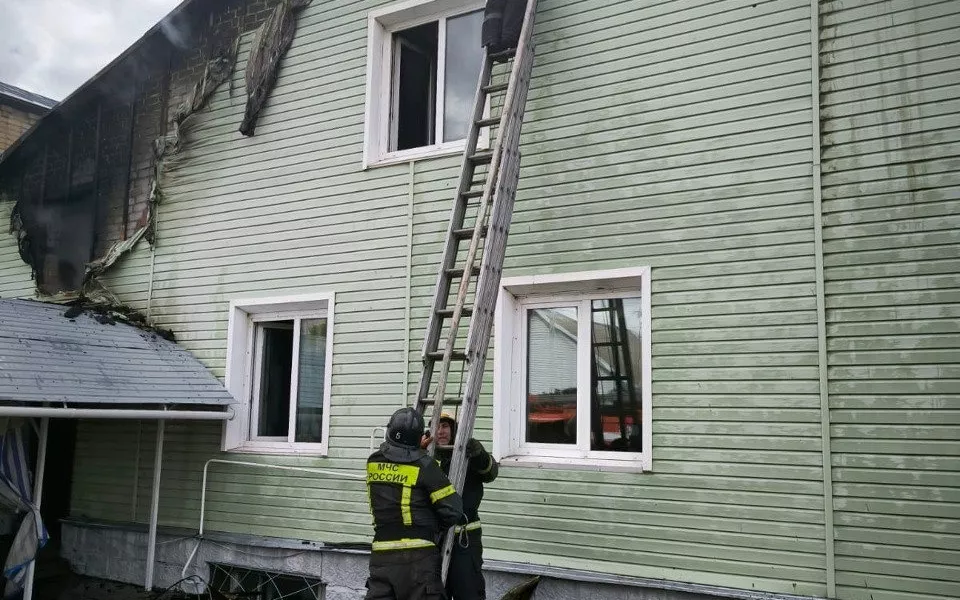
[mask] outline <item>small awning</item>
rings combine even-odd
[[[97,409],[131,410],[177,408],[170,418],[202,418],[225,418],[225,407],[236,402],[220,382],[189,352],[159,335],[90,311],[79,311],[71,307],[28,300],[0,299],[0,406],[6,414],[11,406],[19,406],[26,410],[44,403],[50,407],[80,409],[74,416],[83,416]]]

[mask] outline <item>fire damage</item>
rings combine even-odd
[[[40,299],[88,306],[117,306],[117,301],[97,279],[142,240],[156,245],[155,210],[163,198],[163,178],[190,137],[191,116],[203,110],[216,90],[231,79],[237,63],[241,35],[256,29],[246,71],[247,103],[240,129],[243,135],[253,136],[258,116],[267,102],[283,58],[294,39],[297,15],[311,0],[220,0],[209,2],[191,0],[183,3],[110,65],[58,105],[0,158],[0,202],[13,204],[8,231],[16,241],[21,259],[30,267]]]

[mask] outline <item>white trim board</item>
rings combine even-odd
[[[223,427],[222,451],[268,454],[327,455],[329,450],[330,409],[332,382],[333,343],[335,320],[335,292],[319,292],[314,294],[237,299],[231,301],[229,310],[225,381],[228,390],[238,402],[237,416]],[[327,318],[327,330],[323,389],[324,397],[323,402],[322,441],[318,443],[282,441],[268,441],[251,439],[251,414],[255,407],[253,379],[252,375],[255,367],[254,334],[257,321],[298,318]],[[291,413],[293,413],[296,400],[291,393]],[[290,392],[296,392],[295,385]]]
[[[635,268],[503,278],[495,314],[494,375],[494,455],[502,464],[536,468],[568,468],[604,471],[631,471],[640,472],[652,470],[652,398],[650,268],[644,266]],[[589,306],[588,298],[635,297],[640,299],[641,322],[641,453],[630,453],[587,451],[580,447],[521,443],[520,435],[524,412],[522,399],[525,376],[525,352],[523,315],[528,307],[572,303]],[[589,389],[588,367],[584,366],[584,351],[589,357],[589,344],[584,340],[578,344],[578,397]],[[578,398],[578,440],[582,440],[587,424],[583,414],[584,399]],[[578,322],[579,338],[589,337],[589,326],[582,317]]]

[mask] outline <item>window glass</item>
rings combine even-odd
[[[468,134],[480,71],[483,53],[481,43],[481,30],[483,19],[483,10],[451,18],[446,21],[445,79],[443,127],[443,142],[449,142],[464,139]]]
[[[392,124],[392,150],[404,150],[433,144],[435,139],[436,85],[438,23],[434,22],[396,33],[394,39],[394,89]]]
[[[590,448],[596,451],[621,451],[638,452],[642,451],[641,432],[641,303],[639,298],[592,300],[591,345],[591,378],[592,382],[590,414]]]
[[[289,415],[293,350],[293,321],[262,323],[258,328],[260,360],[259,411],[257,427],[257,435],[263,437],[287,437],[289,426]]]
[[[575,444],[577,431],[577,325],[578,309],[574,306],[569,307],[532,309],[527,312],[527,403],[525,440],[532,443]]]
[[[297,405],[295,442],[321,443],[322,439],[322,431],[323,415],[327,325],[326,319],[302,319],[300,323],[300,340],[298,370]]]

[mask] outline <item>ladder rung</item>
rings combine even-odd
[[[465,228],[461,229],[454,230],[453,234],[456,239],[461,240],[471,239],[473,235],[474,228]],[[481,238],[485,238],[487,234],[488,229],[485,225],[481,230],[480,234]]]
[[[426,355],[428,359],[437,360],[442,360],[444,355],[444,350],[439,350],[434,352],[430,352]],[[452,352],[451,357],[452,360],[461,360],[461,361],[466,359],[466,354],[462,351],[456,351],[456,350]]]
[[[463,401],[462,397],[456,396],[446,396],[443,401],[443,406],[454,405],[461,405]],[[420,406],[432,407],[434,403],[434,399],[431,396],[430,398],[422,398],[418,401]]]
[[[441,309],[436,312],[437,315],[442,318],[452,318],[454,310],[453,308],[444,308],[446,309]],[[472,316],[473,312],[473,308],[464,307],[461,311],[461,316]]]
[[[483,189],[479,190],[476,190],[465,192],[461,196],[467,199],[478,198],[483,196]],[[483,185],[484,182],[471,182],[471,188],[476,186],[473,184],[479,185]]]
[[[488,55],[489,59],[495,62],[505,62],[509,60],[515,56],[516,52],[516,48],[511,48],[506,50],[494,53]]]
[[[479,152],[470,156],[471,163],[479,164],[487,164],[492,162],[493,152],[491,151],[485,151],[483,152]]]
[[[492,84],[482,87],[483,92],[489,94],[496,93],[502,91],[506,91],[508,88],[508,83],[502,83],[498,84]]]
[[[445,272],[448,275],[452,277],[462,277],[464,273],[464,268],[452,268],[450,269],[446,269]],[[472,270],[472,274],[476,276],[480,274],[482,268],[475,266]]]
[[[482,128],[483,127],[487,127],[499,124],[501,119],[498,117],[489,117],[491,118],[482,119],[476,122],[477,126]]]

